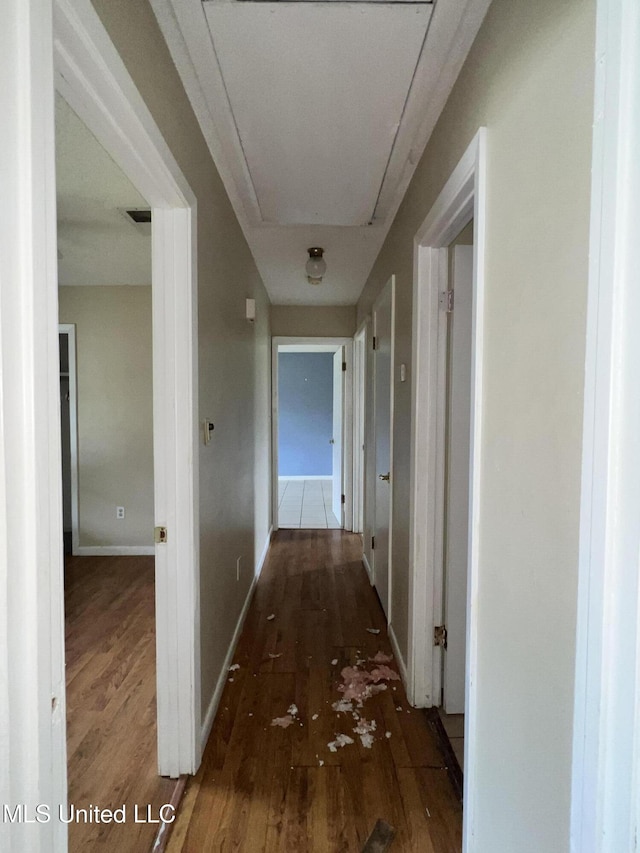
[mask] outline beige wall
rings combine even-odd
[[[358,304],[358,321],[366,317],[379,290],[394,272],[397,277],[396,361],[411,364],[412,240],[435,198],[481,124],[488,128],[488,180],[483,458],[478,610],[479,618],[477,775],[471,781],[477,801],[474,850],[483,853],[564,853],[569,849],[570,778],[578,542],[581,425],[583,385],[595,17],[594,0],[539,0],[495,0],[436,128]],[[396,385],[394,473],[393,625],[405,654],[408,640],[409,488],[411,383]]]
[[[59,288],[60,322],[76,324],[78,423],[79,546],[152,546],[154,521],[152,420],[153,410],[152,384],[151,287],[97,286]],[[125,506],[125,520],[116,520],[116,506]]]
[[[198,201],[199,418],[211,418],[216,425],[212,444],[200,447],[200,517],[202,710],[208,707],[244,601],[248,592],[258,556],[262,553],[270,526],[269,493],[269,303],[266,292],[153,14],[148,0],[93,0],[97,10]],[[244,319],[246,297],[256,298],[257,321],[252,325]],[[240,580],[236,580],[236,558],[242,557]]]
[[[271,310],[271,331],[273,336],[328,337],[349,337],[354,335],[356,330],[356,306],[300,306],[272,305]]]

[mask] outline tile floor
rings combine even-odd
[[[279,496],[278,523],[280,528],[323,528],[338,529],[342,526],[332,511],[332,479],[320,480],[291,480],[279,478]]]
[[[446,732],[461,769],[464,774],[464,714],[447,714],[441,709],[439,709],[441,719]]]

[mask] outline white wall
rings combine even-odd
[[[97,11],[198,201],[199,419],[208,418],[216,424],[211,444],[200,446],[200,568],[202,711],[206,714],[254,574],[257,556],[263,552],[270,526],[269,479],[270,427],[269,299],[150,6],[147,0],[92,0]],[[245,321],[245,298],[256,299],[256,324]],[[236,578],[237,557],[242,557],[240,579]]]
[[[60,323],[76,323],[78,425],[79,546],[153,546],[154,508],[153,485],[153,416],[151,286],[68,286],[59,288]],[[125,520],[116,519],[116,505],[125,507]]]
[[[483,468],[482,472],[479,589],[478,748],[478,777],[470,781],[477,798],[473,853],[566,853],[569,848],[570,777],[577,581],[581,427],[584,371],[595,12],[594,0],[538,0],[494,0],[414,177],[358,305],[358,321],[363,320],[390,274],[397,274],[396,362],[411,364],[411,327],[413,236],[480,125],[487,126],[488,163]],[[406,654],[408,625],[410,382],[395,386],[393,622],[402,650]]]

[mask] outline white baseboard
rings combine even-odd
[[[256,579],[260,576],[269,551],[270,546],[274,531],[273,527],[270,527],[262,552],[257,562],[255,570],[255,575]]]
[[[146,546],[142,545],[134,546],[123,546],[79,546],[73,550],[73,556],[155,556],[155,545]]]
[[[362,557],[362,561],[366,570],[370,582],[373,587],[374,584],[374,579],[372,570],[370,565],[366,556],[363,551]]]
[[[388,634],[394,654],[400,670],[400,673],[404,687],[408,697],[410,697],[410,693],[408,679],[408,673],[406,663],[401,653],[397,638],[393,627],[390,623],[388,626]]]
[[[321,480],[331,480],[333,475],[329,474],[327,475],[298,476],[279,476],[278,479],[280,481],[290,481]]]
[[[204,753],[219,705],[220,700],[228,675],[228,671],[233,659],[255,588],[266,559],[269,550],[273,528],[270,528],[261,557],[256,567],[255,574],[245,600],[226,656],[214,691],[201,728],[201,755]]]

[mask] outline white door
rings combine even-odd
[[[342,499],[343,489],[343,387],[344,383],[343,360],[343,348],[341,347],[334,355],[333,362],[333,424],[332,449],[333,453],[332,470],[332,510],[341,525],[344,524]]]
[[[446,478],[444,572],[444,619],[447,631],[447,646],[444,655],[444,710],[449,714],[465,713],[465,667],[469,513],[471,358],[472,324],[473,246],[456,246],[453,251],[451,285],[454,291],[453,310],[449,317],[449,333]]]
[[[386,616],[390,620],[390,567],[389,563],[391,507],[392,401],[394,282],[393,277],[387,284],[375,304],[373,310],[373,331],[375,339],[374,364],[374,420],[375,442],[375,509],[373,566],[374,582]]]

